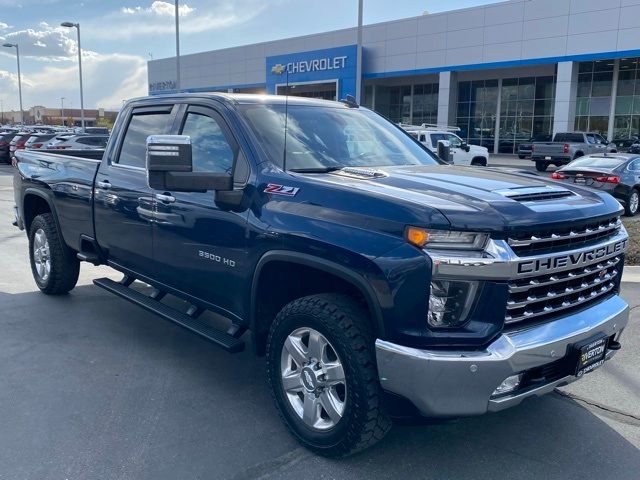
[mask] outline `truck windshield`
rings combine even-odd
[[[273,163],[282,167],[286,143],[286,166],[287,170],[318,170],[348,167],[363,167],[421,165],[435,165],[440,163],[435,156],[413,140],[408,135],[380,116],[366,109],[349,109],[334,107],[290,105],[288,110],[286,142],[285,141],[285,105],[259,105],[242,105],[241,111],[255,134]]]

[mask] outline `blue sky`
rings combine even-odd
[[[25,109],[34,105],[59,106],[61,97],[66,97],[65,105],[79,108],[76,31],[58,27],[62,21],[80,22],[81,26],[86,107],[118,108],[123,99],[146,94],[147,84],[146,62],[150,59],[172,56],[175,50],[173,3],[154,0],[115,1],[111,0],[0,0],[0,43],[20,43],[23,80],[23,96]],[[356,22],[358,0],[182,0],[181,5],[181,52],[185,54],[349,27]],[[432,13],[496,2],[488,0],[365,0],[364,21],[368,24],[419,15],[426,11]],[[14,50],[0,48],[0,97],[6,109],[17,108],[17,80]]]

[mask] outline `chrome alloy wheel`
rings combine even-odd
[[[330,429],[336,425],[343,416],[346,404],[347,388],[343,366],[335,350],[327,339],[320,332],[307,327],[297,329],[289,335],[284,343],[281,354],[281,373],[282,385],[287,399],[293,409],[306,425],[316,430],[322,431]]]
[[[631,214],[635,214],[637,213],[640,202],[640,195],[636,192],[638,191],[634,191],[631,195],[629,201],[629,211],[633,213]]]
[[[33,243],[33,255],[36,271],[39,278],[43,283],[48,281],[51,271],[51,260],[49,243],[45,231],[41,228],[35,232]]]

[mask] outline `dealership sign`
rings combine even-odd
[[[357,45],[347,45],[338,47],[270,56],[266,57],[266,85],[268,93],[277,93],[278,86],[302,84],[316,84],[331,83],[337,85],[337,98],[344,98],[349,94],[355,94],[357,57]]]
[[[271,68],[271,72],[279,75],[285,72],[290,73],[288,74],[311,72],[318,72],[330,70],[338,70],[346,68],[348,56],[346,55],[308,60],[302,60],[285,64],[278,63]]]

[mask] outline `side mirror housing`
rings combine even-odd
[[[461,144],[461,148],[467,152],[471,151],[470,150],[470,146],[466,143],[468,142],[463,141]]]
[[[193,172],[192,147],[190,137],[181,135],[152,135],[147,138],[146,145],[146,161],[149,187],[155,190],[191,192],[205,192],[210,190],[221,191],[233,191],[233,176],[226,173]]]

